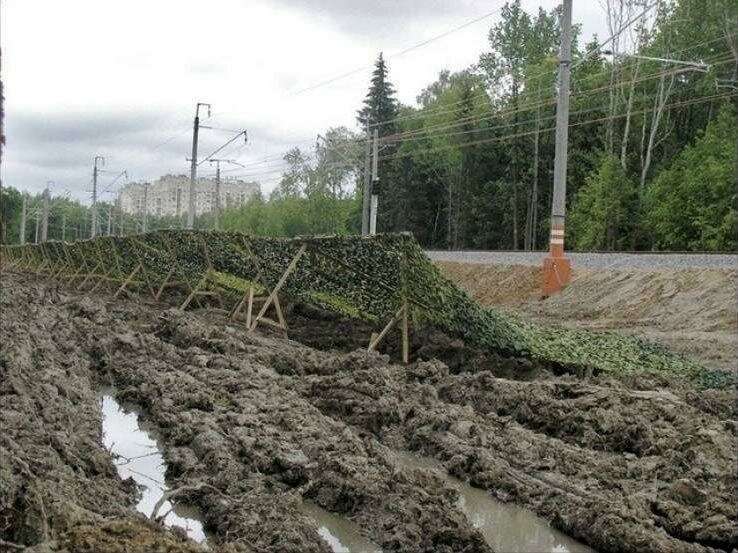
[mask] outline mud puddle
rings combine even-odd
[[[527,553],[596,553],[593,549],[551,527],[548,523],[531,512],[518,506],[501,502],[485,491],[474,487],[448,474],[442,464],[434,459],[403,451],[394,451],[392,455],[398,464],[406,468],[423,468],[437,471],[444,480],[459,493],[458,508],[464,512],[473,526],[480,530],[488,544],[496,551]]]
[[[141,426],[135,409],[122,407],[115,399],[111,390],[103,390],[99,396],[103,418],[103,444],[113,457],[117,472],[122,479],[132,478],[137,483],[142,495],[135,509],[149,517],[157,503],[168,490],[165,481],[166,464],[161,454],[161,449],[156,440],[152,438],[152,433]],[[163,523],[169,527],[176,526],[184,529],[190,538],[204,545],[208,544],[207,538],[199,512],[195,507],[179,504],[173,505],[168,501],[164,501],[158,512],[159,516],[167,513]]]
[[[311,502],[304,502],[301,507],[303,513],[315,520],[318,527],[318,532],[322,539],[327,543],[334,553],[381,553],[381,549],[367,538],[360,534],[358,526],[354,523],[343,517],[328,511]]]

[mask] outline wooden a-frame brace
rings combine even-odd
[[[243,245],[248,256],[257,269],[256,275],[240,300],[234,305],[229,314],[229,320],[233,321],[237,321],[241,311],[245,305],[247,306],[246,315],[246,327],[250,330],[252,325],[253,313],[253,309],[255,302],[263,302],[267,300],[269,296],[254,296],[256,288],[252,282],[259,282],[264,289],[268,291],[268,285],[263,277],[258,258],[254,254],[246,240],[242,238]],[[278,319],[278,327],[287,330],[287,325],[282,312],[281,306],[278,295],[274,301],[275,309]],[[275,322],[270,319],[262,317],[262,321],[268,324]]]
[[[303,244],[290,262],[282,275],[262,306],[260,310],[249,327],[249,331],[255,330],[259,323],[262,322],[283,330],[287,332],[287,325],[278,298],[278,294],[290,275],[295,269],[298,263],[307,250],[307,244]],[[278,320],[275,321],[269,318],[265,317],[266,312],[273,304]],[[252,308],[254,299],[252,294],[250,294],[251,299],[247,311],[247,318]]]
[[[409,328],[410,306],[409,301],[405,298],[400,309],[397,312],[377,335],[372,335],[368,347],[368,351],[375,351],[378,346],[397,323],[400,322],[400,327],[402,342],[402,361],[405,365],[409,363],[410,351]]]
[[[183,310],[195,299],[200,296],[212,296],[216,298],[222,307],[222,298],[218,292],[210,290],[202,290],[207,283],[211,282],[217,285],[218,281],[212,276],[213,268],[208,268],[203,276],[180,306],[179,309]]]
[[[184,310],[192,300],[202,296],[212,296],[216,298],[221,308],[223,307],[223,300],[220,294],[214,290],[201,290],[210,282],[219,287],[218,279],[214,276],[215,271],[211,262],[209,252],[207,247],[207,243],[203,240],[202,243],[203,251],[206,259],[207,269],[200,280],[179,308],[180,310]]]

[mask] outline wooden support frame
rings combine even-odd
[[[99,261],[92,270],[88,273],[87,273],[82,281],[77,287],[78,290],[81,290],[82,288],[86,283],[92,276],[96,276],[96,272],[99,267],[100,267],[101,263]]]
[[[162,236],[162,243],[164,250],[164,255],[167,256],[170,263],[170,269],[167,275],[162,282],[157,291],[154,300],[159,301],[164,290],[167,288],[175,286],[182,285],[192,293],[193,289],[191,285],[186,279],[186,275],[182,277],[182,280],[174,281],[170,281],[177,271],[176,270],[176,256],[173,252],[172,246],[166,236]]]
[[[82,262],[77,269],[68,280],[67,284],[71,286],[75,279],[82,275],[82,271],[86,269],[89,271],[89,267],[84,257],[82,257]]]
[[[180,306],[179,309],[183,310],[194,300],[201,296],[212,296],[216,298],[221,308],[223,307],[223,301],[219,293],[213,290],[202,290],[209,282],[218,285],[217,279],[214,278],[213,273],[213,269],[209,268],[194,288],[193,288],[188,296]]]
[[[282,329],[287,330],[286,322],[284,319],[282,311],[278,301],[278,294],[290,275],[295,269],[298,263],[307,250],[307,245],[304,242],[289,264],[274,288],[269,295],[256,317],[255,317],[249,330],[254,331],[258,325],[262,321]],[[276,322],[264,317],[267,311],[273,303],[279,320],[280,321]]]
[[[174,267],[171,267],[163,280],[156,293],[154,297],[155,301],[159,301],[162,293],[167,286],[170,279],[174,272]]]
[[[134,277],[138,273],[141,268],[140,264],[137,264],[133,271],[131,272],[115,293],[113,297],[116,298],[124,291],[125,291],[128,285],[132,282]]]
[[[409,320],[411,313],[410,303],[407,298],[403,298],[401,307],[379,333],[371,336],[367,351],[374,351],[385,338],[390,331],[400,322],[400,327],[402,346],[402,362],[407,365],[410,360]]]

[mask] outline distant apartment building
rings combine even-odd
[[[120,194],[121,208],[123,212],[134,215],[143,213],[145,200],[148,207],[147,211],[149,216],[179,216],[187,213],[189,202],[190,178],[184,175],[165,175],[149,185],[145,195],[145,183],[129,183],[122,188]],[[220,185],[220,210],[245,204],[258,193],[260,188],[258,183],[238,180],[223,180]],[[215,205],[215,193],[216,185],[213,179],[200,178],[196,182],[196,214],[200,215],[214,211]]]

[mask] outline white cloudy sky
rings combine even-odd
[[[248,128],[249,145],[235,145],[223,154],[247,164],[273,157],[247,171],[268,190],[278,177],[279,154],[294,144],[309,147],[317,134],[332,125],[355,126],[355,114],[365,94],[372,64],[379,51],[384,51],[399,99],[408,104],[443,69],[459,70],[476,61],[486,47],[487,30],[500,16],[494,15],[405,55],[393,57],[397,52],[500,8],[503,0],[0,0],[0,40],[2,48],[2,78],[5,85],[7,145],[2,166],[3,183],[35,193],[54,180],[54,192],[88,200],[93,156],[104,155],[108,163],[101,183],[103,190],[118,171],[126,168],[132,180],[153,179],[165,173],[187,173],[194,102],[211,102],[214,114],[207,124],[227,129]],[[607,35],[600,0],[575,0],[574,22],[582,24],[584,38]],[[231,136],[226,132],[202,130],[200,152],[204,156]],[[360,68],[364,69],[337,82],[300,93],[302,89]],[[523,0],[529,13],[541,5],[550,11],[558,0]],[[211,171],[203,164],[201,175]]]

